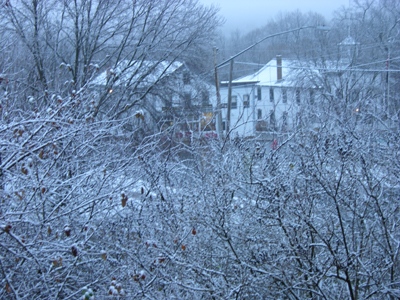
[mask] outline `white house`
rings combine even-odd
[[[167,129],[173,125],[178,137],[189,136],[189,132],[205,130],[215,131],[212,102],[212,85],[205,80],[191,68],[182,62],[154,61],[143,61],[122,61],[114,68],[110,68],[98,75],[92,82],[92,86],[99,91],[106,91],[104,100],[106,104],[102,110],[107,111],[112,109],[122,111],[123,117],[136,116],[140,113],[140,119],[132,118],[134,122],[140,121],[147,124],[148,128],[152,127],[154,132]]]
[[[313,103],[315,100],[317,88],[311,84],[309,87],[299,86],[297,80],[300,73],[299,61],[282,59],[281,56],[278,56],[266,64],[265,66],[255,73],[232,81],[232,93],[230,123],[231,134],[246,137],[252,136],[254,137],[261,136],[271,140],[276,132],[286,132],[290,130],[300,122],[300,105],[304,102]],[[227,117],[228,89],[228,82],[222,82],[220,91],[221,95],[222,112],[223,130],[225,130]]]
[[[385,71],[388,67],[388,61],[384,70],[381,64],[382,70],[369,70],[370,64],[357,64],[359,43],[349,36],[339,44],[339,58],[332,60],[327,60],[322,58],[309,61],[304,61],[284,59],[279,55],[255,73],[232,81],[232,90],[230,118],[228,118],[228,89],[229,81],[221,82],[220,92],[221,96],[222,127],[225,131],[227,119],[230,119],[229,126],[230,136],[253,137],[274,140],[277,136],[304,126],[316,130],[322,123],[321,115],[329,118],[330,114],[325,114],[326,108],[334,109],[334,113],[356,120],[363,118],[365,122],[371,122],[376,113],[379,106],[383,106],[388,112],[394,114],[399,105],[391,100],[390,96],[389,73]],[[383,119],[388,118],[383,114]]]

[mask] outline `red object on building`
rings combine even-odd
[[[276,139],[275,139],[271,146],[272,150],[276,150],[278,147],[278,143]]]
[[[205,137],[208,138],[217,138],[218,136],[216,133],[212,132],[210,133],[205,133]]]

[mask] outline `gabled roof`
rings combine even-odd
[[[276,58],[270,61],[263,67],[258,71],[253,74],[242,77],[232,81],[232,83],[236,85],[245,84],[253,84],[265,86],[292,86],[293,82],[288,78],[293,78],[294,73],[298,74],[298,68],[294,66],[296,65],[296,61],[292,60],[282,59],[282,79],[278,81],[277,70],[277,62]],[[227,84],[228,82],[226,81],[221,84]]]
[[[358,45],[361,43],[357,43],[351,36],[346,37],[340,44],[339,42],[339,45],[350,46],[354,45]]]
[[[253,82],[251,81],[257,82],[261,85],[273,85],[278,83],[277,72],[277,63],[276,59],[272,59],[272,60],[268,62],[265,66],[255,73],[235,80],[235,82]],[[289,68],[289,64],[288,60],[282,60],[282,79],[286,78],[290,71]]]
[[[248,85],[248,84],[260,86],[291,87],[297,87],[300,81],[306,77],[315,76],[319,76],[323,73],[335,73],[348,69],[349,64],[343,61],[326,61],[318,64],[310,62],[287,59],[281,59],[282,79],[278,80],[278,67],[276,58],[274,58],[258,71],[250,75],[244,76],[232,81],[232,85]],[[229,81],[223,81],[222,84],[226,85]]]
[[[154,84],[158,80],[167,76],[173,73],[182,67],[183,63],[179,62],[157,61],[133,61],[123,60],[113,69],[111,68],[103,72],[92,81],[92,85],[102,86],[106,86],[109,80],[116,78],[112,86],[127,86],[132,84],[139,80],[141,81],[140,86],[148,86]]]

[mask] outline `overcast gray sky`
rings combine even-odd
[[[298,9],[303,12],[314,11],[320,13],[325,16],[328,21],[333,17],[333,11],[343,6],[349,6],[349,0],[199,0],[200,3],[208,5],[214,4],[221,8],[220,13],[227,20],[223,28],[224,33],[229,33],[237,29],[244,33],[266,24],[268,20],[274,17],[280,12],[289,12]]]

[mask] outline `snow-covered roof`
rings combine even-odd
[[[357,45],[360,43],[358,43],[350,36],[346,37],[341,43],[338,44],[341,45],[347,46],[351,45],[349,46],[353,45]]]
[[[321,73],[332,72],[337,72],[348,68],[349,64],[343,61],[325,61],[322,63],[318,64],[311,62],[287,59],[281,59],[282,79],[278,80],[278,67],[276,58],[274,58],[258,71],[250,75],[245,76],[232,81],[232,84],[237,85],[252,84],[260,86],[292,87],[296,87],[299,83],[300,80],[310,76],[320,76]],[[223,81],[222,84],[228,84],[228,81]]]
[[[233,84],[246,84],[253,83],[258,85],[277,86],[292,86],[292,81],[288,79],[293,77],[294,73],[298,73],[299,68],[297,66],[296,61],[292,60],[282,59],[282,79],[278,81],[277,70],[277,62],[276,58],[268,62],[265,66],[255,73],[250,75],[245,76],[232,81]],[[221,82],[225,84],[229,82]]]
[[[132,84],[139,80],[141,81],[140,86],[147,86],[153,84],[158,80],[167,76],[173,73],[181,67],[183,63],[177,61],[172,63],[168,61],[130,61],[126,60],[119,63],[114,69],[110,68],[103,72],[92,81],[92,85],[99,86],[106,86],[109,80],[115,78],[113,86],[121,86],[119,85],[127,86]]]

